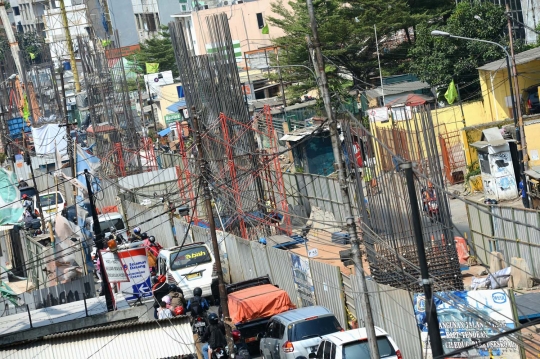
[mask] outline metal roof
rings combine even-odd
[[[99,327],[46,336],[39,340],[25,344],[20,344],[0,349],[1,357],[28,358],[35,357],[57,359],[57,358],[84,359],[93,356],[104,359],[133,358],[162,358],[183,355],[194,354],[196,350],[191,328],[187,315],[167,320],[136,322],[127,322],[120,324]]]
[[[515,59],[516,65],[525,64],[532,61],[540,59],[540,48],[535,48],[516,54],[515,55]],[[478,70],[491,71],[496,71],[500,69],[506,69],[506,58],[502,58],[502,59],[494,61],[477,68]]]
[[[290,132],[279,139],[281,141],[297,142],[305,137],[310,135],[317,131],[328,131],[329,129],[328,127],[312,126],[311,127],[301,128]]]
[[[431,87],[428,83],[420,81],[413,81],[411,82],[406,82],[396,83],[384,86],[384,96],[398,95],[404,93],[411,92]],[[377,98],[383,96],[383,88],[377,86],[376,88],[365,91],[366,96],[370,98]]]

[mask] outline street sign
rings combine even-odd
[[[103,262],[105,271],[108,279],[110,283],[123,282],[129,282],[129,279],[124,267],[117,254],[113,252],[101,250],[101,255]]]
[[[317,248],[313,248],[308,250],[308,256],[309,258],[313,258],[318,256],[318,250]]]

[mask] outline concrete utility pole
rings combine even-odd
[[[374,324],[367,285],[363,269],[358,235],[350,199],[347,179],[337,126],[338,123],[332,108],[330,96],[321,47],[319,40],[317,25],[312,0],[307,0],[307,5],[310,19],[313,41],[308,45],[314,49],[314,53],[313,60],[315,69],[320,79],[320,87],[327,115],[330,122],[330,134],[334,156],[337,163],[337,168],[343,203],[345,205],[347,220],[347,229],[350,235],[353,260],[355,265],[355,273],[359,281],[361,293],[361,302],[371,359],[380,359]]]
[[[197,114],[195,114],[195,108],[192,109],[193,117],[193,126],[198,155],[198,160],[200,168],[204,194],[206,211],[207,215],[215,260],[217,274],[218,278],[220,298],[220,302],[225,320],[225,327],[229,353],[234,353],[234,344],[230,324],[230,317],[226,290],[225,287],[219,251],[219,247],[217,238],[215,221],[212,206],[210,189],[206,178],[208,174],[206,164],[204,163],[202,139],[199,130],[199,119]]]
[[[22,78],[23,72],[19,54],[20,54],[20,49],[11,27],[11,23],[7,14],[4,1],[0,1],[0,18],[4,27],[6,34],[11,50],[12,55],[17,69],[18,75]]]
[[[81,90],[78,71],[74,52],[72,39],[70,33],[68,19],[66,11],[65,4],[64,0],[59,0],[62,20],[64,31],[66,38],[67,45],[70,58],[70,61],[75,84],[76,93],[79,93]]]
[[[508,81],[513,81],[514,85],[513,88],[514,92],[516,111],[518,117],[517,121],[520,135],[518,139],[518,156],[520,167],[520,177],[523,182],[524,187],[524,191],[527,191],[527,183],[525,171],[528,169],[528,159],[526,139],[524,129],[522,112],[521,107],[521,100],[519,83],[517,70],[514,53],[512,25],[511,18],[507,15],[510,51],[512,67],[512,79]],[[526,209],[530,207],[528,195],[524,197],[526,199],[525,204]],[[507,1],[506,4],[506,12],[510,14],[510,8]]]
[[[415,187],[413,173],[412,162],[402,163],[401,167],[404,171],[407,184],[408,194],[411,205],[411,215],[414,234],[416,241],[418,257],[421,274],[421,283],[423,287],[425,298],[425,311],[427,319],[428,331],[432,353],[432,356],[437,358],[444,355],[444,353],[435,304],[433,300],[432,286],[431,288],[432,281],[429,277],[429,272],[421,226],[421,221],[420,212],[418,206],[418,200]]]

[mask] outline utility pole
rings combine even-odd
[[[343,158],[343,153],[340,144],[337,122],[332,107],[321,47],[319,40],[317,25],[312,0],[307,0],[307,4],[313,38],[309,45],[314,51],[313,60],[315,69],[320,80],[320,87],[327,115],[330,122],[330,134],[334,156],[337,163],[337,170],[342,196],[342,200],[346,210],[347,224],[347,229],[350,236],[352,254],[355,267],[355,273],[359,281],[361,293],[361,308],[364,315],[364,319],[371,359],[380,359],[371,307],[364,270],[363,270],[359,239],[350,199],[348,183]]]
[[[207,218],[209,224],[210,232],[214,254],[219,286],[220,302],[225,320],[225,327],[229,353],[234,353],[234,344],[231,331],[230,322],[231,321],[230,317],[226,291],[224,283],[223,274],[221,263],[214,216],[212,208],[211,194],[207,180],[207,167],[204,160],[202,140],[199,130],[199,120],[198,116],[195,112],[195,108],[192,108],[193,118],[193,126],[198,155],[198,160],[201,173],[201,180],[202,180]]]
[[[91,176],[87,169],[85,169],[84,172],[90,204],[92,212],[93,224],[94,238],[94,242],[96,246],[100,262],[100,270],[102,274],[102,288],[101,292],[104,293],[106,301],[107,311],[112,311],[114,310],[112,297],[110,285],[108,278],[106,274],[103,259],[100,250],[105,249],[105,244],[104,235],[101,231],[99,220],[95,204],[95,200],[92,188]]]
[[[59,0],[63,26],[67,44],[68,50],[70,57],[70,61],[75,84],[76,93],[79,93],[81,90],[78,71],[75,56],[72,39],[70,33],[68,19],[66,11],[65,4],[64,0]]]
[[[439,323],[437,317],[436,307],[433,299],[432,286],[431,288],[432,281],[429,277],[428,267],[424,243],[421,226],[421,219],[418,204],[418,200],[415,187],[413,173],[412,162],[402,163],[400,167],[404,170],[411,207],[411,214],[414,236],[415,236],[419,263],[421,274],[421,283],[424,289],[425,301],[425,311],[427,319],[428,331],[433,358],[443,356],[444,352],[439,327]]]
[[[18,75],[22,78],[23,71],[21,63],[19,53],[20,55],[20,49],[17,41],[15,37],[12,29],[10,25],[11,23],[7,14],[4,1],[0,1],[0,18],[4,26],[6,34],[11,50],[12,55],[17,69]]]
[[[22,130],[23,143],[24,153],[24,160],[27,165],[29,165],[31,173],[32,180],[34,185],[34,187],[37,193],[36,198],[36,204],[38,208],[41,220],[43,231],[46,228],[45,223],[44,213],[43,212],[40,200],[40,195],[38,187],[36,182],[33,168],[30,155],[27,147],[26,140],[26,136],[24,132],[24,127]]]
[[[523,182],[524,191],[527,191],[527,183],[525,171],[528,169],[528,160],[526,140],[523,123],[523,116],[522,116],[518,75],[517,70],[514,53],[513,40],[512,24],[510,16],[507,16],[508,30],[512,70],[512,80],[514,84],[514,96],[517,102],[515,105],[518,118],[517,120],[518,124],[519,137],[517,139],[518,153],[518,157],[520,168],[520,177]],[[528,195],[523,198],[525,198],[525,207],[530,209],[529,199]],[[507,1],[505,1],[506,5],[506,14],[510,13],[510,8]]]
[[[63,109],[62,113],[64,114],[65,118],[66,139],[67,145],[67,151],[69,158],[69,163],[71,170],[71,175],[74,180],[76,177],[75,160],[74,162],[75,151],[71,137],[69,119],[67,111],[67,101],[65,89],[64,72],[63,64],[62,63],[60,69],[59,67],[61,85],[63,100]],[[75,217],[77,217],[77,187],[73,184],[73,203],[75,210]]]

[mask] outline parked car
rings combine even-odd
[[[267,326],[266,332],[260,340],[260,349],[261,355],[265,358],[282,359],[307,358],[310,353],[316,351],[321,340],[321,336],[343,330],[337,319],[327,308],[320,306],[312,306],[289,311],[273,316],[270,320]]]
[[[190,299],[193,295],[193,290],[197,287],[202,288],[202,297],[212,297],[212,284],[217,282],[217,275],[214,270],[215,260],[207,245],[201,242],[160,250],[157,260],[157,269],[159,275],[166,275],[168,284],[177,284],[182,290],[186,299]]]
[[[540,84],[539,84],[526,88],[523,92],[524,105],[525,109],[525,114],[529,115],[536,114],[540,113],[540,104],[538,88],[540,87]]]
[[[127,231],[123,216],[117,212],[111,212],[109,213],[100,214],[98,217],[101,233],[103,233],[106,238],[111,234],[110,228],[115,226],[117,235],[122,235],[126,239],[128,238],[125,234]],[[89,217],[85,225],[87,230],[93,233],[93,221],[92,217]]]
[[[57,213],[61,213],[66,205],[66,201],[64,197],[61,192],[55,191],[51,191],[46,193],[41,193],[39,196],[41,207],[43,211],[45,221],[55,222],[54,221]],[[32,197],[34,205],[34,210],[36,215],[40,217],[39,209],[37,206],[37,194]]]
[[[331,334],[323,336],[316,352],[309,355],[309,358],[322,359],[369,358],[370,354],[365,327]],[[381,328],[375,327],[380,358],[393,359],[402,359],[403,357],[399,349],[393,339]]]

